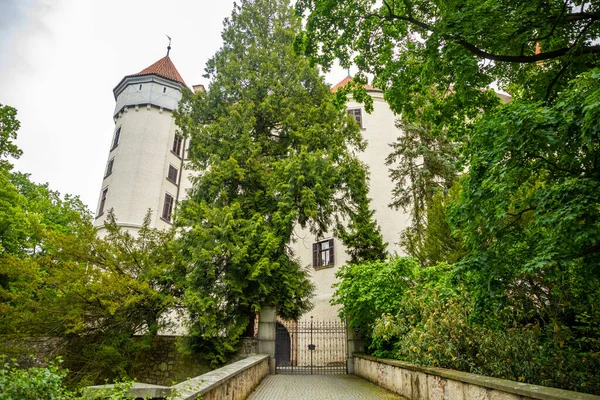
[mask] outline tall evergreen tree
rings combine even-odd
[[[386,251],[379,230],[368,211],[368,190],[365,167],[355,155],[365,147],[357,124],[342,110],[334,106],[329,88],[317,71],[304,58],[294,54],[293,43],[301,26],[287,0],[243,0],[224,23],[223,46],[207,64],[205,76],[211,81],[206,93],[184,95],[177,118],[183,133],[191,137],[190,164],[197,172],[187,201],[182,204],[178,220],[185,228],[181,238],[182,253],[189,261],[187,301],[191,314],[191,341],[196,350],[211,352],[215,361],[223,361],[225,353],[234,349],[237,340],[248,324],[250,316],[264,304],[276,304],[280,317],[293,319],[310,309],[313,286],[290,248],[296,227],[307,227],[318,236],[332,230],[352,246],[354,258],[380,256]],[[366,224],[372,225],[368,235],[357,235]]]

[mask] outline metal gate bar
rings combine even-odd
[[[315,321],[313,317],[308,320],[277,323],[276,338],[276,372],[282,374],[346,374],[346,349],[347,341],[345,324],[337,320]]]

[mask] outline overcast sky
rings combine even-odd
[[[114,127],[112,116],[115,104],[112,90],[124,76],[138,72],[166,55],[167,33],[172,39],[171,59],[188,85],[209,84],[202,76],[206,62],[221,46],[222,20],[231,14],[234,0],[0,0],[0,104],[16,107],[21,125],[16,143],[24,151],[22,157],[15,161],[16,170],[29,173],[34,182],[49,182],[52,189],[65,193],[77,194],[90,209],[95,212]],[[339,68],[326,76],[331,85],[344,78],[345,72]]]

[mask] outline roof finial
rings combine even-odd
[[[169,39],[169,43],[167,49],[167,53],[166,57],[169,57],[169,53],[171,48],[171,37],[167,35],[165,36]]]

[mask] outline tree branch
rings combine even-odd
[[[592,21],[599,20],[600,18],[600,13],[593,13],[582,12],[578,13],[574,13],[568,14],[566,15],[567,21],[571,22],[575,22],[577,21],[591,19]]]
[[[484,51],[473,44],[463,39],[451,39],[469,51],[479,57],[490,60],[495,61],[517,63],[532,63],[560,57],[565,55],[575,48],[575,45],[533,55],[530,56],[518,55],[519,56],[495,54]],[[388,15],[383,15],[372,13],[365,14],[365,18],[377,18],[390,21],[395,20],[408,22],[428,31],[434,31],[434,26],[414,18],[409,8],[407,8],[407,15],[396,15],[387,0],[383,2],[388,11]],[[593,22],[600,19],[600,14],[596,13],[583,13],[575,13],[566,15],[568,21],[575,21],[589,19]],[[600,53],[600,45],[584,47],[578,49],[578,54],[591,54]],[[551,35],[556,27],[556,22],[550,34]],[[530,39],[534,41],[538,39]]]
[[[567,47],[543,53],[541,53],[529,56],[513,56],[501,55],[489,53],[480,49],[463,39],[461,39],[456,42],[479,57],[495,61],[518,63],[531,63],[559,57],[565,55],[575,48],[575,46]],[[600,45],[594,45],[596,46],[583,47],[577,50],[578,54],[591,54],[600,53]]]

